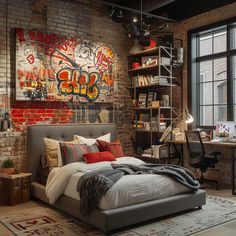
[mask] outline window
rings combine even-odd
[[[204,30],[195,30],[189,32],[189,38],[191,46],[191,54],[190,71],[191,97],[192,113],[195,119],[195,126],[214,126],[219,121],[232,120],[236,120],[236,95],[235,97],[236,90],[236,19],[226,23],[218,24],[217,26],[204,28]]]

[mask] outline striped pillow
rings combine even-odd
[[[81,144],[65,143],[61,142],[59,143],[60,147],[61,153],[63,165],[67,165],[67,164],[80,161],[84,161],[83,157],[83,153],[84,154],[89,152],[89,147],[85,144]]]

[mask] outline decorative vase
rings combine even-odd
[[[1,171],[1,173],[8,175],[11,175],[16,173],[16,172],[15,168],[2,168]]]

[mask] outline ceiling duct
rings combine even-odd
[[[109,2],[105,1],[101,1],[99,2],[108,6],[114,7],[125,10],[140,14],[140,10],[135,9],[128,7],[124,6]],[[142,15],[145,16],[147,16],[152,17],[157,19],[171,22],[175,22],[176,21],[172,19],[167,17],[157,15],[149,13],[150,12],[142,11]]]

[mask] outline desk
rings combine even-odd
[[[232,195],[236,195],[235,186],[235,155],[236,143],[224,142],[219,142],[203,141],[203,144],[210,145],[215,145],[223,147],[227,147],[231,148],[232,152],[231,153],[231,183]],[[187,143],[186,142],[185,140],[170,140],[165,142],[168,143],[169,147],[170,147],[171,144],[177,145],[181,145],[181,164],[183,164],[183,145]],[[170,152],[169,153],[170,155]],[[170,159],[170,156],[169,157]]]

